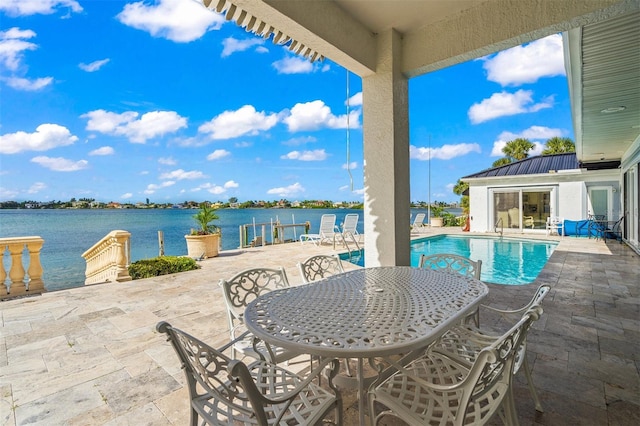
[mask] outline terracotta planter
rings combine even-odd
[[[443,225],[443,218],[441,217],[432,217],[430,221],[430,226],[433,227],[442,227]]]
[[[210,234],[208,235],[185,235],[186,242],[187,244],[188,256],[195,259],[216,257],[219,253],[220,234]]]

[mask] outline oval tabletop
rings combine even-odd
[[[258,337],[272,344],[303,353],[324,356],[363,358],[401,353],[424,347],[444,332],[452,324],[461,320],[478,305],[489,291],[481,281],[460,275],[425,269],[406,267],[375,267],[346,272],[312,283],[290,288],[275,290],[262,295],[247,306],[244,317],[247,328]]]

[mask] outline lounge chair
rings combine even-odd
[[[321,244],[326,241],[332,242],[335,246],[335,240],[336,234],[340,234],[336,230],[336,214],[324,214],[321,218],[319,233],[315,234],[305,234],[301,235],[299,239],[303,243],[308,241],[312,242],[316,245]]]
[[[425,213],[417,213],[411,225],[411,229],[417,231],[415,232],[420,232],[420,230],[426,229],[426,225],[427,226],[424,222],[426,215]]]
[[[346,215],[343,223],[342,224],[342,231],[341,229],[342,238],[346,241],[352,241],[358,243],[360,242],[360,235],[357,230],[357,226],[359,218],[359,215],[356,213],[351,213]]]

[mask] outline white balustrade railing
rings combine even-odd
[[[85,285],[107,282],[122,282],[131,280],[128,270],[130,262],[130,233],[122,230],[113,230],[93,246],[82,254],[86,262]]]
[[[43,270],[40,260],[40,254],[44,241],[41,237],[35,236],[22,237],[0,238],[0,251],[2,255],[0,265],[0,299],[11,297],[15,297],[30,294],[37,294],[45,291],[42,278]],[[5,267],[5,254],[8,253],[9,262],[8,275]],[[28,266],[26,270],[23,261],[23,257],[28,251]]]

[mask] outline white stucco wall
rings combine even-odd
[[[586,209],[587,195],[585,183],[581,181],[577,182],[561,182],[558,184],[557,199],[557,212],[551,214],[569,220],[580,220],[586,218]]]

